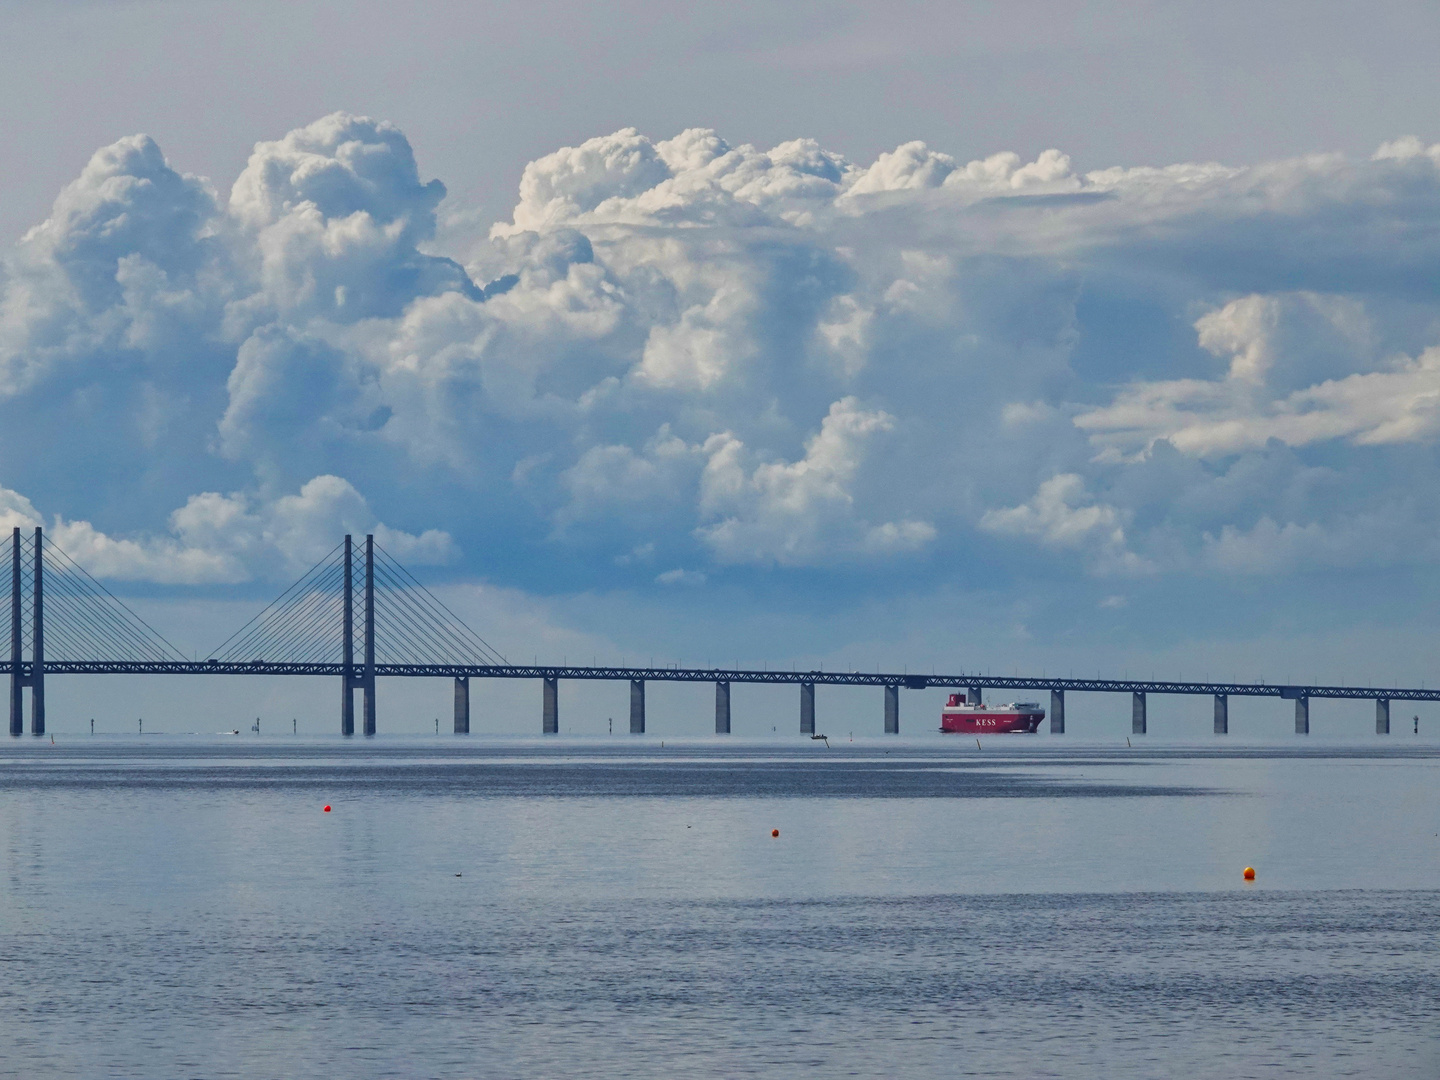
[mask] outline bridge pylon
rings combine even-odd
[[[286,590],[203,660],[203,670],[320,675],[341,678],[341,736],[356,734],[355,690],[363,694],[359,728],[367,737],[377,734],[376,675],[420,674],[459,679],[505,666],[506,662],[376,541],[374,534],[365,535],[362,569],[355,537],[348,534]],[[457,734],[468,728],[468,682],[456,697]]]
[[[366,536],[363,614],[365,632],[361,664],[357,666],[354,661],[353,576],[353,538],[348,533],[344,539],[343,613],[342,640],[342,686],[341,735],[352,736],[355,729],[354,690],[362,690],[362,716],[363,732],[367,737],[376,735],[374,563],[374,535]]]
[[[12,532],[11,631],[10,735],[17,736],[23,735],[23,688],[31,687],[31,733],[36,736],[45,734],[43,574],[43,534],[40,526],[34,529],[30,614],[31,618],[31,660],[26,662],[23,656],[24,637],[23,628],[24,609],[23,546],[20,527],[15,527]]]

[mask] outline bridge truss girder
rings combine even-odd
[[[521,679],[542,681],[550,695],[561,680],[628,682],[642,688],[646,682],[714,683],[717,688],[717,731],[729,728],[729,685],[735,683],[800,685],[811,702],[816,684],[884,687],[886,695],[886,731],[898,732],[898,689],[948,688],[979,698],[978,688],[1052,693],[1052,704],[1068,691],[1123,694],[1211,695],[1220,703],[1233,696],[1278,698],[1296,701],[1298,730],[1307,729],[1310,698],[1369,699],[1377,701],[1377,731],[1388,728],[1389,701],[1440,701],[1440,689],[1417,688],[1072,678],[891,672],[508,664],[366,535],[362,605],[363,639],[359,658],[355,653],[353,540],[349,535],[333,550],[274,603],[205,660],[188,660],[35,529],[28,605],[21,531],[13,529],[10,637],[11,735],[23,733],[23,687],[32,687],[32,734],[45,733],[44,686],[46,675],[74,674],[319,676],[340,678],[342,689],[341,730],[346,736],[355,733],[353,691],[363,693],[362,732],[376,734],[376,678],[450,678],[456,681],[456,731],[469,731],[469,679]],[[58,585],[60,659],[46,657],[45,622],[46,559],[51,558]],[[102,657],[107,626],[123,660],[74,658],[76,642],[91,641]],[[501,662],[386,662],[396,654],[480,656]],[[289,659],[241,659],[266,650],[292,653]],[[97,620],[87,630],[81,608],[64,606],[85,602]],[[23,656],[28,606],[30,657]],[[377,609],[377,572],[385,582]],[[334,651],[334,633],[338,628],[341,648]],[[377,627],[377,612],[385,616],[385,627]],[[387,656],[377,657],[377,639]],[[1229,730],[1219,718],[1215,731]]]
[[[851,671],[793,671],[705,668],[551,665],[373,664],[375,678],[473,678],[689,682],[729,682],[775,684],[811,684],[870,686],[895,685],[907,689],[984,687],[998,689],[1035,691],[1050,690],[1088,692],[1271,697],[1284,699],[1313,698],[1440,701],[1440,689],[1310,685],[986,676],[973,674],[917,675]],[[201,661],[50,661],[45,664],[46,674],[94,674],[342,676],[344,664],[323,662]]]

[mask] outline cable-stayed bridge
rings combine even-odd
[[[729,734],[731,683],[795,684],[800,687],[800,733],[814,734],[816,685],[883,687],[883,731],[899,734],[899,690],[944,687],[965,691],[970,702],[982,700],[984,690],[1050,691],[1050,732],[1064,733],[1066,691],[1132,694],[1132,733],[1147,732],[1147,694],[1212,695],[1215,734],[1228,734],[1228,699],[1232,696],[1272,697],[1295,701],[1295,733],[1308,735],[1310,698],[1374,699],[1377,734],[1389,734],[1391,701],[1440,701],[1440,689],[1387,687],[1000,676],[979,673],[937,674],[847,671],[511,664],[368,535],[360,546],[348,535],[296,582],[203,659],[190,659],[37,528],[30,535],[15,527],[8,541],[11,572],[8,618],[0,622],[0,656],[10,655],[10,735],[24,734],[24,689],[31,689],[31,734],[44,734],[46,676],[82,674],[325,676],[341,680],[340,731],[355,734],[355,693],[361,694],[361,731],[373,736],[377,729],[376,683],[379,678],[448,678],[454,681],[454,731],[466,735],[470,729],[470,678],[533,679],[542,682],[542,733],[559,732],[558,685],[561,680],[630,681],[630,732],[645,733],[645,684],[652,681],[714,683],[716,734]]]

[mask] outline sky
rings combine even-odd
[[[349,532],[373,532],[509,658],[1418,684],[1432,678],[1440,520],[1439,73],[1432,63],[1440,22],[1432,5],[1079,3],[702,5],[213,3],[0,4],[0,527],[37,525],[187,652],[204,655]],[[333,687],[74,682],[50,693],[55,725],[143,712],[172,719],[303,711],[314,730],[329,730]],[[447,706],[449,686],[393,688],[391,730],[423,730]],[[538,727],[538,688],[503,686],[485,701],[493,731]],[[594,730],[624,707],[618,690],[567,688],[572,730]],[[655,709],[678,732],[707,728],[707,687]],[[835,695],[836,719],[879,727],[879,701]],[[749,709],[756,731],[793,721],[788,696]],[[1096,701],[1068,713],[1120,724],[1129,702]],[[1207,723],[1208,700],[1175,704],[1176,725]]]

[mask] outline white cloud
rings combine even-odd
[[[1029,537],[1053,548],[1082,551],[1086,553],[1094,570],[1100,573],[1140,573],[1154,568],[1128,549],[1121,511],[1112,505],[1095,501],[1086,490],[1083,477],[1075,474],[1058,474],[1041,483],[1034,496],[1027,502],[1016,507],[988,510],[981,519],[980,527],[995,534]]]
[[[610,199],[633,198],[669,179],[671,171],[652,142],[630,127],[609,136],[590,139],[578,147],[562,149],[526,165],[520,184],[520,199],[513,214],[515,228],[540,231],[592,211]]]
[[[827,551],[843,555],[886,554],[916,550],[933,540],[937,532],[928,522],[907,520],[872,526],[857,517],[851,487],[862,462],[866,444],[878,434],[892,430],[895,419],[882,411],[864,411],[853,396],[832,403],[819,432],[807,441],[805,457],[795,462],[751,462],[752,455],[744,443],[728,432],[713,436],[704,443],[706,461],[700,487],[700,511],[713,521],[696,531],[721,562],[802,565],[816,561]]]
[[[1305,571],[1414,564],[1432,561],[1440,555],[1440,544],[1435,541],[1428,523],[1417,522],[1399,506],[1383,512],[1368,511],[1323,522],[1278,522],[1267,513],[1246,529],[1226,523],[1217,534],[1204,533],[1200,557],[1202,566],[1228,574],[1263,576]]]
[[[88,522],[54,517],[48,524],[27,497],[0,487],[0,531],[45,527],[50,540],[97,578],[175,584],[230,583],[298,574],[320,560],[345,533],[375,535],[377,542],[403,562],[418,564],[446,563],[459,554],[449,535],[434,529],[415,536],[377,522],[367,503],[349,482],[334,476],[316,476],[297,492],[265,502],[242,494],[200,493],[169,516],[169,535],[129,538],[109,536]]]
[[[617,566],[626,566],[640,564],[647,564],[653,562],[655,554],[655,545],[652,541],[636,545],[627,552],[613,559]]]
[[[913,189],[935,188],[942,185],[946,179],[958,166],[954,158],[944,154],[933,152],[922,140],[901,144],[894,152],[881,153],[876,160],[851,186],[850,193],[859,195]]]
[[[258,143],[232,190],[228,208],[231,221],[246,232],[248,257],[262,289],[241,305],[252,319],[276,312],[315,313],[345,323],[369,316],[397,315],[409,299],[453,290],[479,295],[461,268],[452,261],[420,253],[416,246],[434,235],[436,207],[445,194],[440,181],[421,184],[409,143],[394,125],[338,113],[291,132],[279,141]]]
[[[1425,145],[1421,139],[1413,135],[1408,135],[1381,144],[1374,153],[1373,160],[1378,161],[1388,160],[1402,162],[1417,158],[1427,158],[1440,165],[1440,144]]]
[[[660,573],[655,579],[657,583],[669,586],[677,585],[695,587],[703,585],[707,582],[707,575],[702,572],[686,570],[681,567]]]
[[[173,172],[152,139],[133,135],[96,152],[77,179],[57,196],[50,218],[27,233],[5,261],[0,284],[0,397],[24,392],[52,373],[93,363],[102,349],[139,359],[148,348],[171,345],[216,312],[222,298],[203,296],[209,276],[222,270],[223,248],[210,233],[216,210],[214,195],[205,181]],[[228,282],[222,274],[216,283],[222,295]]]
[[[1071,189],[1080,187],[1080,181],[1072,175],[1070,158],[1059,150],[1047,149],[1034,162],[1026,163],[1014,152],[1003,152],[962,165],[954,158],[932,150],[922,141],[901,144],[894,152],[880,154],[875,163],[857,177],[846,194],[860,195],[909,190],[932,189],[942,187],[980,192],[1001,192],[1041,185]]]
[[[1305,294],[1298,296],[1246,296],[1205,315],[1195,322],[1201,346],[1218,357],[1229,356],[1228,373],[1219,380],[1186,379],[1137,382],[1125,388],[1110,405],[1083,413],[1074,420],[1101,448],[1121,452],[1143,450],[1162,439],[1186,453],[1201,456],[1227,455],[1261,447],[1273,439],[1294,447],[1342,439],[1363,445],[1430,440],[1440,431],[1440,349],[1430,347],[1414,359],[1400,355],[1380,360],[1370,343],[1370,324],[1362,307],[1345,299]],[[1332,371],[1336,377],[1309,382]]]
[[[702,390],[711,388],[754,353],[746,332],[757,307],[753,292],[721,282],[702,304],[692,305],[681,312],[677,322],[652,327],[635,374],[640,379],[657,387]]]
[[[681,498],[700,467],[699,450],[673,435],[668,426],[663,426],[637,453],[625,445],[603,445],[590,447],[561,478],[570,495],[570,500],[557,516],[562,524],[605,513],[619,507],[661,500],[668,502]]]
[[[1044,402],[1036,402],[1014,402],[1004,405],[1001,412],[1002,421],[1007,428],[1021,429],[1038,425],[1057,422],[1057,410]]]
[[[137,135],[100,150],[0,268],[0,453],[8,485],[96,531],[81,543],[119,573],[202,581],[254,574],[266,558],[288,564],[343,520],[405,524],[415,558],[443,558],[449,534],[484,533],[498,520],[556,547],[486,548],[501,575],[562,551],[598,573],[632,574],[642,548],[658,566],[827,566],[906,561],[932,575],[982,573],[960,561],[927,557],[981,531],[1034,538],[1033,558],[1078,552],[1095,572],[1352,565],[1306,530],[1334,537],[1348,507],[1428,525],[1440,474],[1424,456],[1400,457],[1440,436],[1440,309],[1426,285],[1440,270],[1440,149],[1400,138],[1364,162],[1324,154],[1239,168],[1204,162],[1080,171],[1057,149],[1029,161],[1005,150],[969,162],[917,141],[859,163],[800,137],[765,150],[698,128],[657,140],[628,128],[531,161],[510,215],[453,260],[434,251],[440,182],[423,179],[404,134],[385,122],[338,113],[257,146],[227,198],[170,166],[153,140]],[[310,484],[339,473],[355,482],[349,493]],[[1293,550],[1269,562],[1247,550]]]

